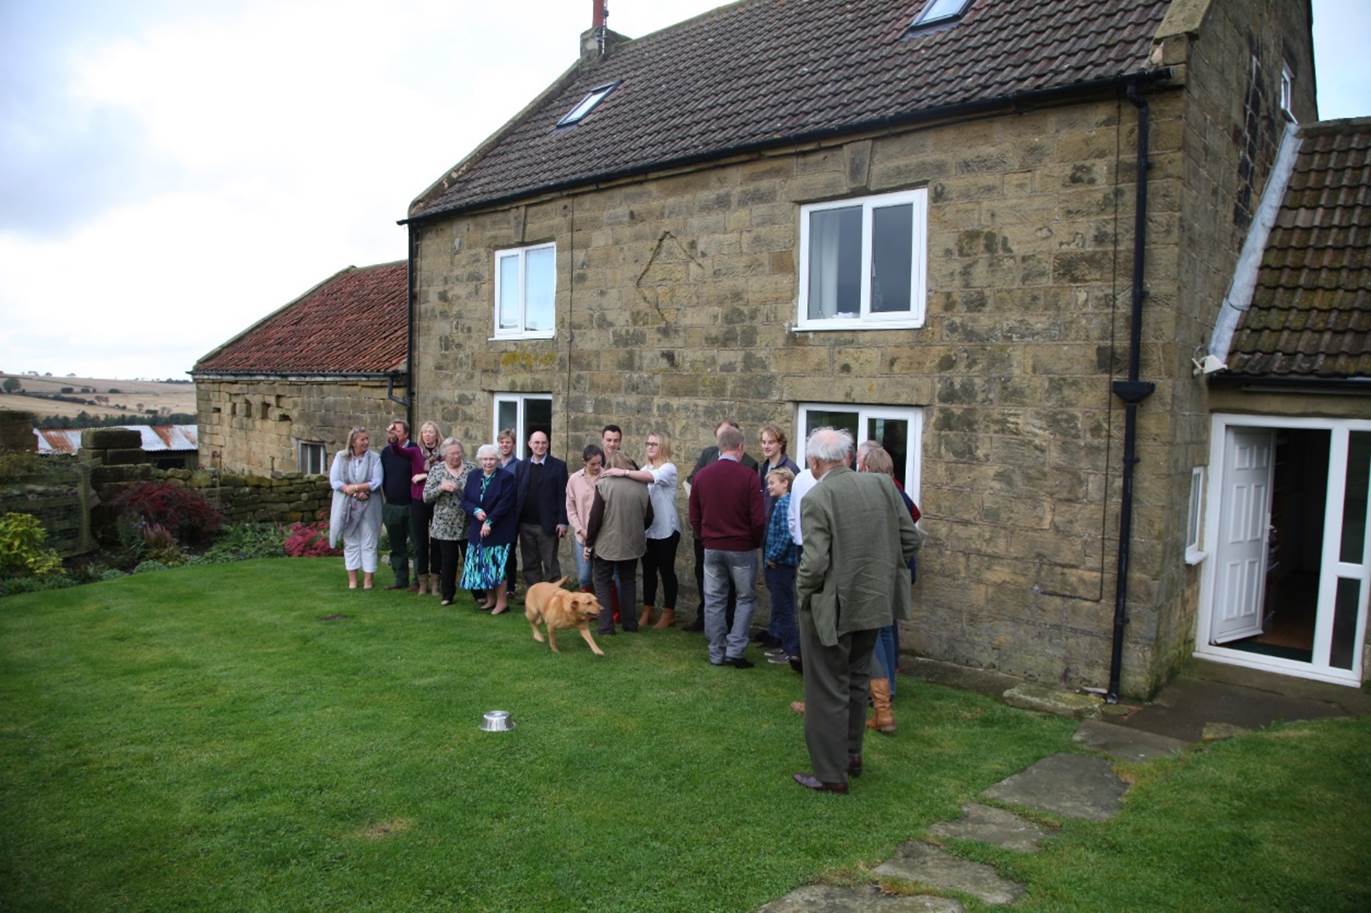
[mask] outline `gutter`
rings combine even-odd
[[[259,371],[217,371],[213,372],[192,372],[193,381],[251,381],[319,383],[353,380],[385,380],[392,384],[399,372],[320,372],[305,374],[266,373]]]
[[[1144,286],[1147,214],[1149,117],[1150,113],[1148,102],[1138,91],[1138,81],[1127,83],[1126,96],[1138,111],[1137,132],[1135,218],[1128,368],[1128,380],[1112,382],[1112,391],[1124,404],[1125,416],[1119,535],[1116,574],[1116,588],[1109,684],[1105,700],[1112,704],[1119,701],[1124,633],[1128,622],[1127,587],[1131,553],[1131,528],[1134,497],[1134,468],[1139,461],[1136,455],[1137,415],[1138,406],[1155,391],[1155,383],[1140,380],[1141,329],[1144,301],[1148,294]]]
[[[1162,82],[1173,77],[1169,66],[1118,76],[1114,76],[1062,86],[1024,91],[988,99],[924,109],[915,113],[890,116],[852,124],[710,150],[702,153],[554,182],[475,202],[431,210],[396,221],[400,225],[419,225],[435,219],[477,210],[492,209],[535,196],[569,191],[579,188],[593,189],[599,185],[651,172],[697,165],[729,157],[830,139],[851,134],[985,113],[1008,107],[1017,109],[1055,100],[1146,83]]]
[[[1287,375],[1248,375],[1223,372],[1210,377],[1208,382],[1211,387],[1240,387],[1244,390],[1258,392],[1264,389],[1291,391],[1301,389],[1322,393],[1344,391],[1364,394],[1371,390],[1371,377],[1363,376],[1341,377],[1330,377]]]

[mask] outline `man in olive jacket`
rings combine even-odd
[[[895,621],[912,619],[911,584],[908,562],[923,541],[891,478],[883,474],[857,473],[848,468],[854,441],[846,432],[823,427],[810,434],[805,454],[817,481],[802,503],[803,553],[796,575],[805,699],[805,733],[814,773],[796,773],[794,780],[809,789],[846,794],[848,775],[860,775],[869,675],[877,630]]]

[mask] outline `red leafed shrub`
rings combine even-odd
[[[115,506],[124,514],[136,519],[145,528],[153,525],[164,527],[178,542],[196,544],[203,542],[217,532],[222,523],[222,515],[198,492],[193,489],[161,482],[143,482],[128,488],[115,499]]]
[[[341,550],[330,547],[328,541],[328,521],[318,521],[313,523],[295,523],[289,529],[283,547],[286,554],[291,557],[312,557],[335,556],[341,554]]]

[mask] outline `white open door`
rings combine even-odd
[[[1262,609],[1264,604],[1276,432],[1266,429],[1229,427],[1227,434],[1222,483],[1215,587],[1210,643],[1220,644],[1262,633]]]

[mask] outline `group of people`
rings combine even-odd
[[[889,453],[873,440],[856,447],[850,433],[825,427],[810,434],[803,469],[788,456],[786,434],[775,424],[764,424],[759,437],[764,463],[746,454],[744,435],[734,422],[722,421],[685,481],[701,602],[692,630],[704,631],[711,665],[752,668],[746,652],[751,639],[765,644],[769,662],[790,665],[804,675],[805,700],[791,705],[804,716],[813,772],[795,775],[796,782],[810,789],[846,793],[848,777],[861,774],[861,738],[866,727],[893,733],[892,698],[898,654],[898,620],[910,618],[910,590],[919,543],[918,508],[898,485]],[[366,429],[355,428],[331,465],[330,543],[342,541],[349,588],[374,586],[380,524],[387,526],[395,588],[436,594],[449,606],[459,587],[474,592],[480,608],[499,615],[515,594],[521,553],[525,586],[561,578],[559,540],[570,536],[578,586],[594,592],[602,607],[598,633],[675,624],[679,585],[674,564],[682,530],[675,502],[678,477],[667,433],[649,433],[641,466],[622,451],[623,429],[609,423],[582,453],[582,467],[574,473],[549,451],[549,439],[542,429],[528,435],[528,457],[518,458],[514,433],[506,428],[468,463],[462,443],[425,421],[415,442],[404,420],[388,425],[386,447],[374,453]],[[768,627],[750,638],[759,560],[772,605]],[[415,582],[410,584],[408,545],[415,549]],[[642,564],[642,602],[637,599],[637,572]],[[868,696],[876,712],[866,718]]]

